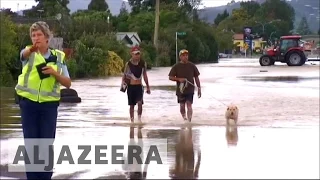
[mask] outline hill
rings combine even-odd
[[[319,0],[287,0],[287,1],[294,9],[296,14],[295,19],[295,27],[298,24],[303,16],[306,16],[310,28],[313,32],[317,32],[319,28],[319,12],[320,14],[319,5]],[[199,14],[200,18],[204,19],[209,23],[213,23],[214,20],[218,14],[223,12],[225,9],[230,13],[231,13],[233,9],[240,8],[240,2],[235,2],[237,3],[228,3],[227,5],[223,6],[205,8],[201,10],[200,10]],[[266,1],[267,0],[255,0],[255,1],[260,3],[260,4]]]

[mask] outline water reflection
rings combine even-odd
[[[140,165],[136,164],[135,167],[135,172],[134,170],[133,172],[127,170],[128,178],[129,179],[146,179],[148,167],[148,164],[143,165],[141,165],[145,163],[141,163],[140,161]],[[137,127],[137,136],[138,140],[133,142],[132,140],[134,139],[134,131],[135,127],[130,127],[130,131],[129,136],[130,139],[129,144],[132,145],[134,144],[143,145],[142,129],[142,127]],[[127,162],[134,157],[130,157],[128,154],[127,161]],[[144,159],[143,155],[142,158],[143,159]],[[136,171],[136,170],[140,170],[138,171]],[[125,168],[124,170],[126,170]],[[142,151],[143,153],[143,150]],[[128,153],[129,155],[129,152]],[[138,166],[140,167],[137,167]]]
[[[228,146],[237,146],[238,142],[238,130],[237,125],[231,124],[227,125],[226,126],[226,138]]]
[[[175,162],[174,169],[170,169],[170,177],[173,179],[197,179],[200,166],[201,158],[201,152],[202,151],[198,150],[197,155],[197,161],[195,161],[195,151],[192,132],[192,128],[190,127],[188,128],[182,128],[179,133],[178,141],[175,147]]]

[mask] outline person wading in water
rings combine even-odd
[[[202,97],[201,96],[201,92],[199,76],[200,74],[198,69],[193,63],[188,60],[188,55],[189,55],[188,51],[184,49],[179,52],[179,57],[181,61],[173,66],[169,73],[169,80],[177,82],[177,86],[176,90],[177,100],[180,105],[180,112],[184,120],[189,120],[187,121],[191,122],[193,111],[192,106],[193,102],[194,90],[195,89],[194,84],[194,79],[198,88],[198,98]],[[183,91],[181,91],[180,85],[183,85]],[[185,106],[187,106],[187,118],[186,115]]]
[[[136,46],[131,48],[131,58],[125,65],[124,74],[122,78],[122,86],[121,91],[124,91],[123,92],[127,91],[128,100],[128,104],[130,107],[129,111],[130,113],[130,119],[133,124],[134,120],[134,108],[137,103],[138,105],[138,122],[141,123],[142,110],[143,100],[144,88],[142,84],[142,76],[144,80],[147,88],[147,93],[150,94],[150,90],[147,73],[147,69],[146,71],[147,66],[146,62],[141,59],[141,55],[140,48]]]

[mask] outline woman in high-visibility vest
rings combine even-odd
[[[21,119],[24,139],[26,148],[30,147],[39,143],[52,144],[55,138],[58,109],[60,98],[60,84],[70,89],[71,82],[65,61],[65,53],[59,50],[49,48],[49,43],[51,36],[52,36],[48,25],[42,21],[38,21],[31,25],[30,30],[30,35],[33,45],[28,46],[23,49],[20,54],[20,58],[23,66],[22,73],[18,78],[18,83],[16,86],[16,92],[19,98],[19,104],[21,112]],[[26,165],[26,171],[27,179],[51,179],[53,173],[52,170],[47,172],[43,169],[35,169],[34,163],[31,158],[30,166]],[[46,138],[45,142],[39,141],[44,138]],[[48,166],[45,163],[43,167]]]

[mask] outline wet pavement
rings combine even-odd
[[[183,122],[180,116],[174,90],[175,83],[168,80],[168,75],[170,68],[155,68],[148,72],[151,89],[151,95],[145,94],[144,99],[143,120],[144,124],[142,130],[143,138],[168,138],[168,159],[169,163],[168,168],[148,167],[147,178],[169,178],[176,174],[183,174],[190,178],[191,174],[195,175],[195,170],[191,172],[180,172],[175,164],[177,164],[175,156],[181,151],[186,152],[186,148],[175,148],[179,147],[190,147],[191,142],[194,150],[187,156],[194,156],[192,164],[196,167],[196,162],[201,159],[198,174],[198,179],[209,178],[319,178],[319,65],[307,65],[300,67],[289,67],[284,64],[267,67],[260,67],[256,59],[236,60],[226,60],[216,64],[206,64],[198,65],[202,87],[202,98],[194,98],[194,113],[192,127],[192,141],[185,144],[178,141]],[[89,143],[95,139],[117,138],[122,139],[129,138],[129,124],[127,100],[126,94],[119,91],[120,77],[113,77],[105,79],[98,79],[78,80],[73,82],[72,86],[83,100],[78,104],[61,104],[59,111],[57,137],[64,140],[81,139],[86,139]],[[92,179],[101,177],[116,178],[124,177],[125,173],[120,169],[97,169],[93,166],[85,169],[77,168],[69,168],[61,169],[54,174],[55,178],[66,178],[79,179],[88,178]],[[22,136],[19,124],[13,123],[2,124],[2,132],[6,132],[1,139],[1,176],[18,177],[18,173],[7,173],[5,166],[8,160],[7,156],[10,149],[10,144],[20,140]],[[225,126],[224,113],[226,108],[224,104],[235,103],[240,108],[238,129],[229,133]],[[6,110],[7,116],[19,116],[16,105],[6,103],[1,108]],[[201,157],[197,156],[201,150]]]

